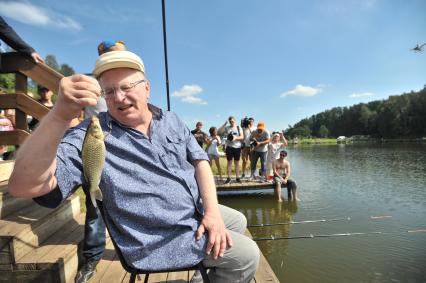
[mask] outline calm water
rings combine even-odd
[[[348,217],[352,219],[341,221],[256,228],[249,228],[254,237],[293,236],[323,234],[384,231],[390,234],[303,239],[279,240],[258,242],[259,247],[268,260],[281,282],[291,283],[308,282],[426,282],[426,233],[406,233],[407,230],[426,229],[426,145],[344,145],[300,147],[288,148],[289,158],[293,168],[293,178],[298,183],[301,201],[296,204],[285,201],[281,204],[277,203],[271,194],[261,193],[242,196],[232,196],[220,197],[220,203],[236,208],[247,216],[249,224],[268,223]],[[391,216],[393,217],[373,220],[370,216]]]

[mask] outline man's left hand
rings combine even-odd
[[[206,250],[207,255],[213,252],[212,256],[216,260],[218,256],[222,257],[227,246],[233,246],[232,239],[229,233],[226,229],[225,225],[220,215],[221,214],[210,214],[206,213],[203,218],[199,227],[197,231],[196,238],[197,240],[201,239],[202,235],[206,232],[208,232],[208,242]]]

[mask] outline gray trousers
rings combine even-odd
[[[254,276],[259,264],[260,251],[256,243],[246,236],[244,234],[247,224],[247,220],[243,214],[235,210],[219,204],[220,211],[226,227],[228,229],[233,241],[233,246],[226,249],[223,257],[218,257],[215,261],[211,255],[207,255],[203,262],[206,267],[212,268],[208,273],[210,281],[213,283],[244,283],[249,282]]]

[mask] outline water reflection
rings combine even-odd
[[[355,232],[388,231],[393,233],[388,234],[360,237],[320,238],[297,240],[284,240],[260,241],[258,244],[280,281],[289,283],[334,282],[426,282],[426,233],[398,233],[402,231],[426,228],[426,144],[394,144],[376,145],[302,146],[288,148],[288,158],[292,165],[292,176],[298,185],[298,194],[302,201],[297,203],[278,203],[272,194],[263,193],[258,194],[221,197],[220,202],[236,209],[245,214],[249,224],[256,224],[351,217],[351,221],[345,221],[250,228],[253,237],[289,237],[313,234],[325,234]],[[393,215],[389,219],[378,221],[370,220],[371,215]]]
[[[239,211],[245,215],[247,219],[248,225],[268,224],[279,223],[287,223],[293,221],[293,216],[297,213],[298,207],[297,202],[284,200],[282,203],[278,202],[273,194],[249,194],[245,195],[237,195],[222,197],[218,197],[221,204],[229,206]],[[290,235],[291,224],[283,225],[260,227],[253,227],[249,228],[253,238],[272,237],[286,237]],[[287,254],[288,241],[279,241],[281,243],[276,243],[277,241],[259,241],[258,246],[266,257],[271,254],[276,253],[278,248],[280,253]]]

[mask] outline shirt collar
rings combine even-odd
[[[161,120],[164,115],[162,108],[161,110],[160,108],[148,103],[148,108],[152,113],[153,117],[151,118],[154,120]],[[122,127],[128,127],[122,124],[112,117],[109,112],[106,112],[106,123],[109,129],[112,129],[112,122],[113,122],[121,126]]]

